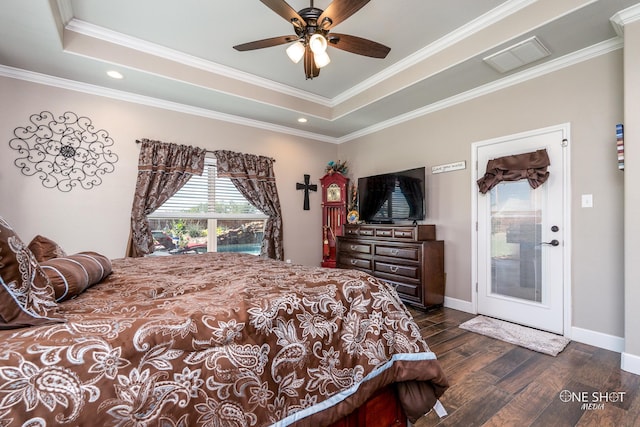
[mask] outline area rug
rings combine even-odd
[[[461,324],[460,328],[507,342],[535,351],[556,357],[566,346],[570,341],[568,338],[539,330],[504,321],[480,315]]]

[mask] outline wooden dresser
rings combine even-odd
[[[337,254],[337,267],[365,271],[394,285],[401,299],[406,302],[425,309],[441,306],[444,301],[445,274],[444,269],[444,242],[436,239],[435,225],[401,225],[345,224],[343,236],[338,237]]]

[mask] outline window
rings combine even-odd
[[[235,187],[229,178],[218,177],[215,159],[207,156],[202,176],[193,176],[179,191],[148,217],[156,245],[153,255],[189,254],[207,252],[241,252],[259,254],[267,216],[248,202]]]
[[[406,197],[402,191],[399,183],[396,179],[395,186],[376,215],[373,219],[384,220],[391,218],[410,218],[411,210]],[[389,199],[391,199],[391,204],[389,204]]]

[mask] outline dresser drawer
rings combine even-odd
[[[401,265],[377,261],[374,261],[374,271],[378,273],[390,275],[399,276],[406,278],[418,280],[420,279],[420,268],[417,266],[405,265]]]
[[[415,228],[394,228],[393,231],[393,237],[396,239],[402,239],[413,240],[416,238],[415,233]]]
[[[344,240],[339,240],[339,252],[348,252],[355,253],[371,255],[372,251],[372,245],[368,243],[359,241],[349,241],[348,239]]]
[[[375,228],[375,237],[381,238],[385,238],[410,241],[414,241],[416,238],[415,228],[409,227],[404,228],[400,227],[387,228],[383,227]]]
[[[375,234],[375,229],[371,228],[361,228],[357,226],[345,226],[344,231],[346,236],[355,237],[373,237]]]
[[[360,228],[358,231],[359,236],[370,237],[374,236],[374,229],[366,228]]]
[[[347,256],[339,256],[338,262],[341,267],[348,268],[355,268],[362,269],[371,270],[371,260],[369,259],[355,258]]]
[[[396,290],[401,299],[414,302],[420,302],[422,298],[422,288],[420,284],[403,283],[390,280],[384,280],[393,286]]]
[[[377,244],[375,247],[375,255],[379,256],[392,257],[415,261],[419,260],[421,251],[419,246],[409,247],[388,246],[386,245]]]
[[[344,232],[346,237],[347,236],[358,237],[359,235],[359,229],[354,227],[345,227]]]
[[[391,228],[385,228],[381,227],[379,228],[375,228],[375,237],[389,238],[393,237],[393,229]]]

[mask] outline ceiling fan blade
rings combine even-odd
[[[348,18],[368,3],[371,0],[334,0],[324,11],[317,20],[319,26],[324,29],[327,30],[338,24]],[[323,23],[324,19],[328,17],[330,21]]]
[[[255,41],[233,46],[233,48],[239,51],[245,51],[258,49],[270,47],[279,45],[284,44],[298,40],[297,36],[289,35],[291,36],[282,36],[276,37],[260,40]]]
[[[361,55],[376,58],[385,58],[391,49],[388,47],[376,42],[355,36],[343,34],[331,33],[328,36],[329,45],[342,50]]]
[[[304,67],[306,79],[312,79],[318,76],[321,70],[316,66],[313,52],[311,50],[308,45],[305,47],[304,62]]]
[[[284,0],[259,0],[264,4],[286,20],[291,23],[297,26],[296,23],[297,21],[302,29],[306,26],[306,21]]]

